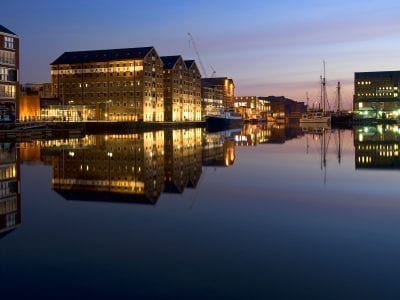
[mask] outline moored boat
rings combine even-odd
[[[226,110],[217,115],[212,115],[206,116],[207,129],[210,131],[216,131],[225,129],[230,128],[239,128],[243,126],[243,120],[240,114],[233,111]]]

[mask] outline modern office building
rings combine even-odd
[[[143,121],[164,121],[163,74],[163,62],[153,47],[121,49],[65,52],[51,64],[51,77],[53,88],[53,96],[61,100],[61,109],[49,113],[65,120],[72,120],[76,121],[83,120]]]
[[[400,99],[399,95],[400,81],[400,71],[384,71],[380,72],[356,72],[354,82],[354,95],[353,108],[357,113],[360,118],[383,118],[381,119],[390,118],[397,119],[400,114]]]
[[[266,120],[267,115],[271,110],[271,106],[270,101],[264,98],[260,98],[256,96],[242,96],[240,97],[235,97],[234,107],[242,116],[243,120],[259,119],[260,118]]]
[[[0,24],[0,122],[11,122],[15,120],[17,113],[17,104],[19,85],[19,39],[16,34]]]
[[[201,96],[200,94],[201,76],[194,60],[184,61],[180,55],[175,56],[165,56],[161,57],[164,65],[164,120],[172,122],[189,121],[197,121],[201,120]]]
[[[205,116],[213,115],[217,115],[221,113],[221,110],[225,109],[224,108],[224,92],[218,88],[216,87],[212,87],[202,86],[201,91],[201,95],[202,117],[204,120]]]
[[[211,88],[219,91],[223,96],[223,107],[226,109],[230,109],[234,107],[234,94],[235,86],[233,80],[227,77],[222,77],[216,78],[210,77],[212,78],[202,78],[201,84],[202,88]],[[204,102],[204,97],[203,100]]]

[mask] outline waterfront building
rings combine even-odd
[[[201,76],[194,60],[188,61],[184,61],[180,55],[175,56],[165,56],[161,57],[164,65],[164,120],[172,122],[189,121],[201,121],[201,96],[200,94]]]
[[[361,118],[395,119],[399,118],[400,112],[400,99],[399,95],[400,81],[400,71],[384,71],[380,72],[356,72],[354,82],[354,95],[353,108],[357,115]]]
[[[268,113],[268,120],[272,120],[278,122],[283,122],[281,123],[289,122],[292,120],[296,120],[300,119],[301,115],[308,110],[304,102],[298,102],[291,99],[286,98],[283,96],[269,96],[267,97],[259,97],[259,99],[265,100],[270,102],[270,109]]]
[[[53,96],[59,99],[62,103],[58,117],[72,121],[87,120],[140,121],[164,121],[163,74],[163,63],[153,47],[67,52],[56,59],[51,65],[51,74],[53,89]]]
[[[49,120],[48,112],[42,104],[46,102],[45,99],[51,99],[53,94],[52,91],[52,83],[29,83],[21,85],[20,86],[18,105],[18,117],[19,121],[28,121]],[[59,111],[59,104],[55,110],[55,111]],[[57,105],[60,102],[56,101]],[[54,119],[51,116],[50,119]]]
[[[224,108],[224,92],[220,89],[216,87],[214,87],[202,86],[201,91],[201,95],[202,117],[203,119],[207,116],[220,114],[221,112]]]
[[[19,85],[19,38],[15,33],[0,24],[0,122],[11,122],[16,119],[17,111],[17,104]]]
[[[195,61],[193,60],[184,60],[187,68],[187,74],[188,94],[188,98],[187,102],[189,110],[191,113],[189,116],[190,120],[197,121],[201,121],[202,117],[201,93],[201,74]]]
[[[212,78],[202,78],[201,83],[202,88],[212,88],[219,91],[223,96],[223,107],[226,109],[233,109],[234,107],[234,94],[235,86],[233,80],[227,77],[222,77],[216,78],[210,77]]]
[[[260,98],[256,96],[242,96],[240,97],[235,97],[234,107],[242,116],[244,120],[256,119],[260,119],[266,120],[268,114],[271,110],[271,106],[270,101],[264,98]]]
[[[16,228],[21,222],[21,202],[19,186],[20,188],[20,176],[19,157],[17,149],[13,143],[2,143],[0,146],[0,238],[5,234]]]

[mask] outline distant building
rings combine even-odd
[[[266,119],[267,115],[271,110],[271,105],[269,100],[255,96],[243,96],[239,97],[235,97],[235,101],[234,106],[237,111],[241,114],[243,119],[247,120],[255,118],[261,118]]]
[[[298,102],[291,99],[286,98],[282,96],[270,96],[266,97],[258,97],[261,99],[269,101],[271,108],[269,113],[269,117],[276,120],[288,121],[291,119],[297,119],[301,117],[301,114],[307,111],[307,108],[304,102]]]
[[[234,107],[234,103],[235,97],[234,95],[235,87],[233,80],[229,78],[225,77],[221,77],[217,78],[202,78],[201,84],[202,88],[211,88],[220,92],[223,96],[223,104],[224,108],[229,109]]]
[[[152,47],[132,48],[123,49],[65,52],[51,64],[51,76],[54,96],[61,100],[62,105],[59,116],[67,120],[79,120],[150,121],[164,121],[163,74],[163,63],[153,46]]]
[[[15,120],[17,112],[17,104],[19,84],[19,39],[16,34],[0,24],[0,122],[10,122]]]
[[[397,119],[400,114],[400,99],[399,95],[400,81],[400,71],[384,71],[380,72],[355,72],[354,89],[355,93],[354,96],[353,107],[360,117],[367,118],[390,118]]]
[[[193,60],[189,61],[184,61],[180,55],[175,56],[165,56],[161,57],[164,65],[164,121],[197,121],[201,120],[201,97],[200,92],[201,76],[196,64]]]

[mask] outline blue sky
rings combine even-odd
[[[10,1],[0,11],[0,23],[14,31],[21,37],[21,82],[34,82],[49,81],[49,63],[65,51],[147,46],[154,45],[160,55],[182,54],[186,58],[197,58],[188,41],[187,32],[191,32],[194,37],[203,62],[210,75],[212,66],[216,71],[217,76],[229,76],[235,80],[237,95],[283,95],[298,100],[304,100],[307,90],[313,102],[319,95],[319,77],[322,71],[322,60],[327,60],[328,95],[333,106],[336,81],[342,81],[345,101],[350,107],[352,97],[354,71],[400,70],[400,21],[398,17],[400,1],[341,1],[227,1],[223,0],[205,1],[176,1],[80,0],[39,0],[35,1]]]

